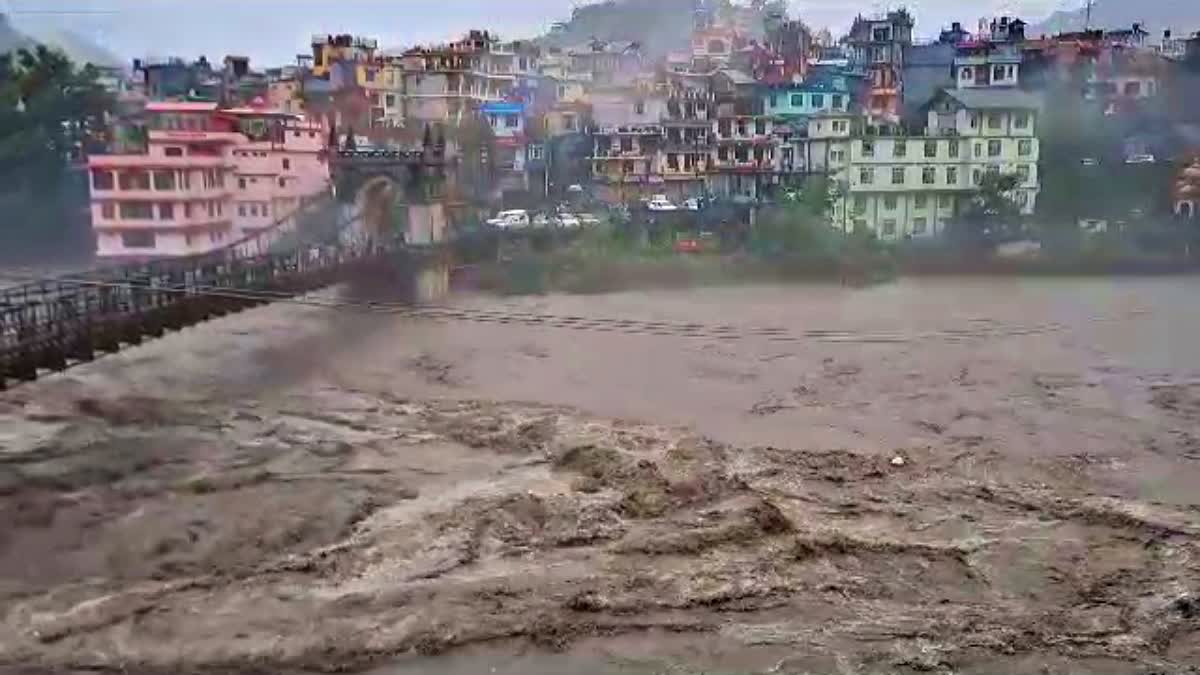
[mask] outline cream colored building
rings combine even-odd
[[[961,214],[987,172],[1019,175],[1020,183],[1010,196],[1024,214],[1033,214],[1039,190],[1039,143],[1036,133],[1041,100],[1031,94],[1013,89],[943,90],[928,105],[926,134],[913,136],[861,135],[850,139],[844,181],[846,203],[840,203],[837,211],[855,227],[868,227],[886,240],[938,235]]]

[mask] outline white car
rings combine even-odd
[[[530,226],[531,221],[527,211],[523,210],[510,210],[499,212],[496,217],[488,220],[487,224],[491,226],[503,229],[515,229],[526,228]]]
[[[671,202],[665,195],[654,195],[646,204],[648,210],[659,212],[670,212],[677,211],[678,207]]]
[[[683,208],[689,211],[699,211],[701,208],[700,204],[700,200],[695,198],[691,198],[684,201]]]
[[[565,213],[559,213],[557,217],[557,222],[560,227],[570,229],[578,228],[581,226],[581,222],[579,218],[572,214],[563,212]]]
[[[1125,164],[1152,164],[1156,162],[1156,158],[1153,154],[1144,153],[1140,154],[1132,154],[1125,159]]]
[[[578,216],[579,220],[582,225],[592,226],[600,224],[601,220],[595,215],[588,213],[583,213]]]

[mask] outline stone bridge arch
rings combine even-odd
[[[442,163],[419,151],[370,150],[366,151],[337,151],[332,164],[337,197],[347,211],[358,215],[353,234],[375,241],[385,241],[400,236],[407,243],[415,245],[433,244],[443,241],[446,235],[447,219],[444,200],[446,178]]]

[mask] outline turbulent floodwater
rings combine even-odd
[[[362,669],[383,675],[416,673],[897,672],[1183,673],[1200,662],[1200,279],[1113,280],[919,280],[857,291],[831,286],[764,286],[519,299],[461,297],[439,319],[280,304],[198,327],[0,396],[0,664],[174,673]]]

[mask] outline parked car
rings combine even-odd
[[[582,213],[578,215],[581,225],[588,226],[592,226],[599,225],[601,221],[597,216],[589,213]]]
[[[533,217],[532,223],[533,227],[543,229],[549,227],[554,224],[551,218],[542,212]]]
[[[1125,159],[1125,164],[1152,164],[1156,162],[1155,155],[1146,153],[1148,154],[1132,154]]]
[[[557,215],[556,221],[559,227],[570,229],[575,229],[580,227],[581,223],[580,219],[571,213],[562,212]]]
[[[518,229],[530,227],[531,221],[528,212],[524,210],[509,210],[499,212],[496,217],[488,220],[487,224],[491,226],[503,229]]]
[[[686,200],[683,204],[683,209],[690,211],[700,211],[702,207],[701,204],[701,200],[696,198],[691,198]]]
[[[662,212],[670,212],[677,211],[678,207],[669,200],[666,195],[654,195],[646,204],[647,209],[651,211]]]

